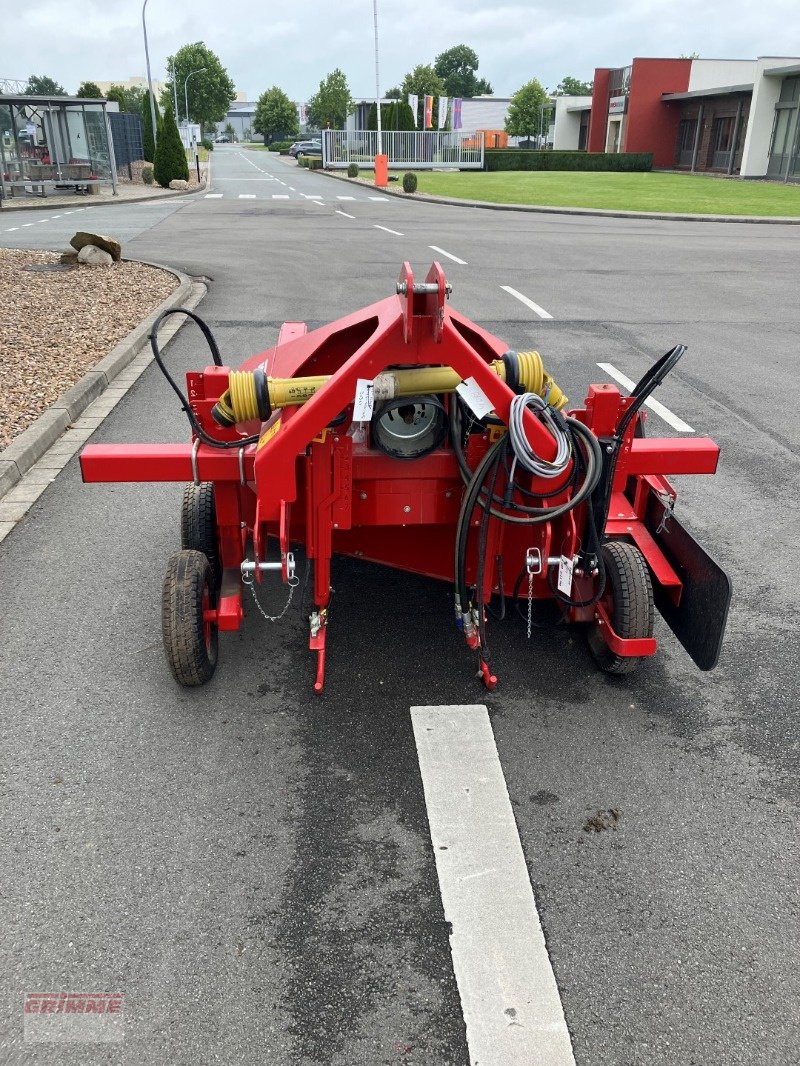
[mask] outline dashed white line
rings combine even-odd
[[[272,199],[290,199],[290,196],[287,194],[272,194]]]
[[[339,195],[341,196],[337,196],[337,200],[342,201],[353,201],[357,198],[353,196],[343,196]]]
[[[399,236],[404,236],[404,234],[400,232],[381,225],[375,224],[374,227],[384,231],[391,234]]]
[[[528,872],[486,706],[411,707],[411,714],[445,919],[451,924],[450,940],[454,967],[465,1022],[470,1062],[507,1066],[536,1063],[551,1066],[574,1066],[574,1057],[560,997],[536,907]]]
[[[295,187],[288,187],[292,192],[296,191]]]
[[[512,287],[503,285],[501,288],[502,289],[517,299],[536,313],[541,319],[552,319],[553,316],[551,315],[539,305]]]
[[[240,199],[257,199],[256,194],[239,194],[238,197]]]
[[[205,195],[205,198],[223,198],[224,194],[220,193],[210,193]]]
[[[309,202],[317,206],[323,207],[326,205],[320,201],[322,200],[320,199],[313,199]]]
[[[5,232],[12,232],[18,230],[19,227],[11,227]]]
[[[370,196],[368,197],[371,201],[382,202],[388,202],[388,198],[381,196]]]
[[[466,261],[452,254],[437,246],[428,246],[433,250],[438,253],[461,265],[468,265]]]
[[[57,219],[61,217],[60,213],[59,215],[52,216],[51,215],[52,219]]]
[[[647,399],[645,403],[652,411],[679,432],[694,433],[694,429],[657,400]],[[630,392],[635,388],[635,383],[609,363],[598,363],[596,365]]]
[[[36,223],[25,223],[27,224],[23,224],[23,228],[26,228],[35,224]]]
[[[357,217],[338,209],[334,212],[350,219],[354,219]]]

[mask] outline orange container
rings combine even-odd
[[[388,155],[381,154],[374,157],[375,171],[375,185],[379,187],[386,187],[388,184]]]

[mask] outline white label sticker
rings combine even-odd
[[[463,381],[457,386],[456,390],[463,400],[472,411],[477,419],[482,419],[494,410],[491,402],[477,383],[474,378],[470,377]]]
[[[562,555],[560,558],[559,565],[557,586],[559,591],[564,595],[569,596],[572,588],[574,563],[573,559]]]
[[[353,417],[353,422],[363,422],[370,421],[372,417],[374,404],[374,384],[372,380],[364,379],[357,379],[355,396],[354,400]]]

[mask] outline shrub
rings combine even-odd
[[[564,151],[556,150],[548,151],[512,148],[508,149],[489,150],[485,151],[485,170],[490,171],[525,170],[578,171],[649,172],[652,168],[652,153],[589,153],[582,151]]]
[[[357,178],[359,174],[358,164],[354,162],[350,162],[347,169],[347,174],[349,178]]]
[[[307,165],[310,170],[322,169],[322,159],[319,157],[312,157],[307,158]]]
[[[203,138],[200,143],[202,147],[209,151],[213,151],[214,146],[212,141],[208,138]]]
[[[189,175],[186,153],[180,138],[171,105],[168,104],[163,119],[156,146],[154,165],[154,178],[164,188],[168,188],[171,180],[181,180],[188,181]]]
[[[305,156],[301,156],[296,158],[297,165],[300,167],[308,167],[309,163],[309,157]]]
[[[276,152],[284,152],[288,150],[293,142],[283,140],[285,141],[274,141],[267,146],[269,151]]]
[[[415,192],[417,188],[417,175],[412,172],[406,172],[403,177],[402,183],[404,192],[409,194]]]
[[[141,176],[144,184],[148,185],[152,185],[154,181],[154,174],[153,167],[149,165],[142,168]]]

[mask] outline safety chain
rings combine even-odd
[[[258,610],[264,619],[269,622],[276,622],[281,620],[287,613],[291,605],[295,588],[299,585],[299,577],[295,576],[288,580],[289,592],[286,604],[280,614],[273,616],[267,614],[258,599],[256,594],[254,581],[245,582],[249,587],[254,601]]]

